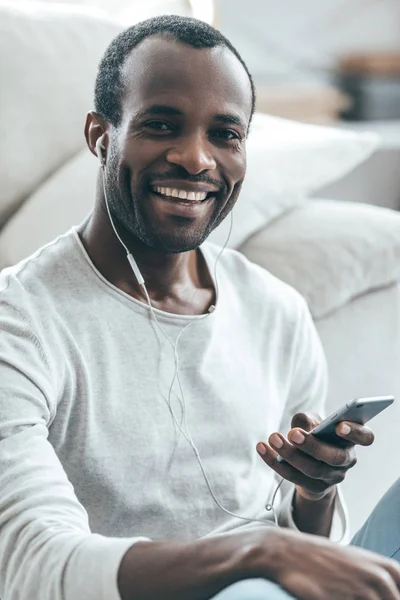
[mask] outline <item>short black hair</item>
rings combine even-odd
[[[122,75],[122,68],[132,49],[147,37],[159,34],[169,34],[175,39],[196,48],[212,48],[218,46],[225,46],[235,55],[243,66],[249,78],[252,96],[252,104],[251,117],[255,108],[255,91],[253,79],[243,59],[228,39],[217,30],[205,22],[192,18],[173,15],[166,15],[148,19],[132,26],[123,31],[114,38],[106,50],[99,66],[95,84],[95,111],[117,128],[122,118],[121,105],[122,97],[125,90]]]

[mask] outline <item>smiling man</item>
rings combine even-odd
[[[365,598],[399,600],[400,570],[396,562],[365,550],[338,547],[326,538],[344,535],[345,523],[337,486],[355,463],[354,446],[373,443],[372,430],[351,423],[340,435],[347,441],[338,447],[318,441],[308,433],[323,410],[327,373],[322,350],[305,303],[295,291],[231,250],[222,251],[205,240],[213,229],[233,212],[246,170],[246,140],[254,108],[254,87],[246,66],[232,45],[212,27],[193,19],[162,17],[141,23],[120,34],[109,46],[99,67],[95,90],[95,110],[88,113],[85,130],[88,148],[101,161],[94,209],[87,221],[0,275],[0,597],[4,600],[205,600],[215,597],[226,600],[286,599],[292,597],[308,600]]]
[[[201,252],[190,252],[200,246],[212,231],[231,211],[237,199],[246,169],[245,141],[254,107],[254,91],[248,72],[235,54],[225,45],[216,44],[215,33],[210,36],[209,28],[197,25],[194,33],[192,24],[169,19],[130,29],[111,45],[100,66],[95,93],[96,110],[88,114],[85,132],[89,147],[96,154],[95,145],[100,136],[107,158],[107,196],[111,213],[142,270],[155,307],[173,313],[194,315],[203,313],[215,300],[214,286]],[[113,234],[104,204],[103,186],[100,182],[94,215],[81,234],[91,259],[99,260],[100,270],[107,269],[106,277],[118,286],[119,278],[133,297],[145,299],[142,291],[133,278],[121,246]],[[104,261],[98,254],[104,252],[103,235],[111,237],[107,250],[117,253]],[[185,38],[186,44],[172,38],[167,28]],[[163,35],[147,34],[157,31],[156,23]],[[135,51],[127,52],[127,45]]]

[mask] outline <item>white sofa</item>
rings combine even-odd
[[[327,355],[330,372],[329,411],[354,397],[394,393],[399,398],[398,403],[373,423],[378,437],[374,447],[361,450],[359,464],[349,476],[344,486],[354,531],[360,525],[373,505],[395,477],[400,475],[397,440],[400,430],[400,293],[398,283],[400,276],[400,213],[381,208],[322,200],[289,202],[282,214],[270,214],[268,223],[260,221],[258,230],[239,245],[240,251],[297,288],[308,300]],[[2,86],[0,94],[0,153],[8,159],[1,162],[0,219],[0,269],[18,261],[83,219],[92,207],[98,164],[85,148],[82,131],[85,113],[91,106],[92,87],[99,58],[105,47],[118,30],[116,26],[82,11],[72,16],[61,7],[39,28],[33,26],[39,16],[30,10],[23,16],[0,18],[0,52],[7,50],[8,61],[2,62],[1,80],[11,83]],[[32,73],[25,65],[28,56],[37,71]]]

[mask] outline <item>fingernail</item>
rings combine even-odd
[[[342,435],[348,435],[351,431],[351,427],[349,425],[345,424],[342,424],[339,430]]]
[[[283,442],[281,438],[276,434],[273,434],[270,438],[269,440],[270,444],[276,448],[282,448],[283,444]]]
[[[267,451],[267,448],[262,444],[258,444],[256,448],[260,455],[265,455]]]
[[[305,437],[300,431],[296,431],[290,438],[290,440],[297,444],[301,444],[305,441]]]

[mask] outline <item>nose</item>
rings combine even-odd
[[[200,133],[196,135],[188,136],[177,141],[175,145],[168,150],[166,158],[169,163],[183,167],[188,173],[195,175],[205,171],[215,170],[216,166],[216,162],[209,148],[209,141],[205,139]]]

